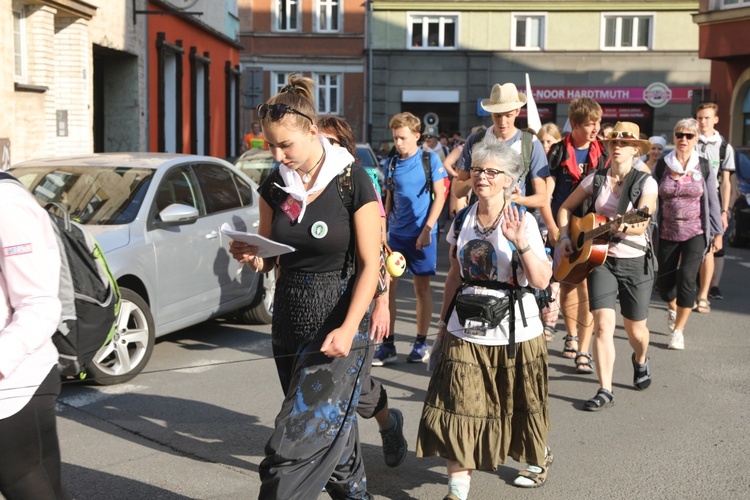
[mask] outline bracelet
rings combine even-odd
[[[439,330],[440,329],[447,326],[446,322],[445,322],[441,320],[437,322],[437,326]]]
[[[522,255],[531,250],[530,244],[527,244],[524,248],[518,251],[518,255]]]
[[[721,214],[728,213],[728,210],[726,210],[722,209],[721,212]]]
[[[571,238],[567,235],[565,235],[560,237],[559,241],[561,241],[565,239],[569,239]]]

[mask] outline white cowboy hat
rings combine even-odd
[[[524,94],[519,94],[516,87],[513,83],[507,83],[502,85],[496,84],[493,86],[490,98],[481,100],[481,107],[486,111],[490,113],[503,113],[520,108],[526,104],[527,99]]]

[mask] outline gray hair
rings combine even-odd
[[[674,133],[676,133],[683,130],[687,130],[693,133],[697,136],[699,135],[699,125],[696,119],[692,118],[683,118],[677,122],[673,130]]]
[[[504,171],[513,181],[505,192],[505,196],[509,196],[524,170],[524,165],[521,155],[500,141],[491,133],[485,135],[483,141],[477,143],[473,146],[471,159],[472,161],[471,167],[490,167],[497,168]]]

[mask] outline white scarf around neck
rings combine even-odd
[[[331,145],[327,139],[318,134],[317,138],[323,147],[325,158],[314,183],[309,189],[305,190],[300,171],[289,168],[282,164],[279,165],[279,171],[284,182],[285,186],[274,184],[290,195],[301,204],[300,213],[297,218],[297,223],[302,221],[306,210],[308,197],[324,189],[343,169],[355,160],[345,148]]]
[[[700,172],[699,163],[699,156],[697,152],[693,150],[688,160],[685,168],[683,168],[681,163],[676,157],[675,151],[670,152],[664,159],[665,162],[669,169],[677,174],[684,175],[691,171],[695,171]]]

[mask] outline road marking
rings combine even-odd
[[[137,392],[148,388],[147,386],[128,384],[121,384],[119,385],[110,386],[95,388],[84,388],[81,393],[62,397],[58,401],[70,407],[79,408],[123,394]]]

